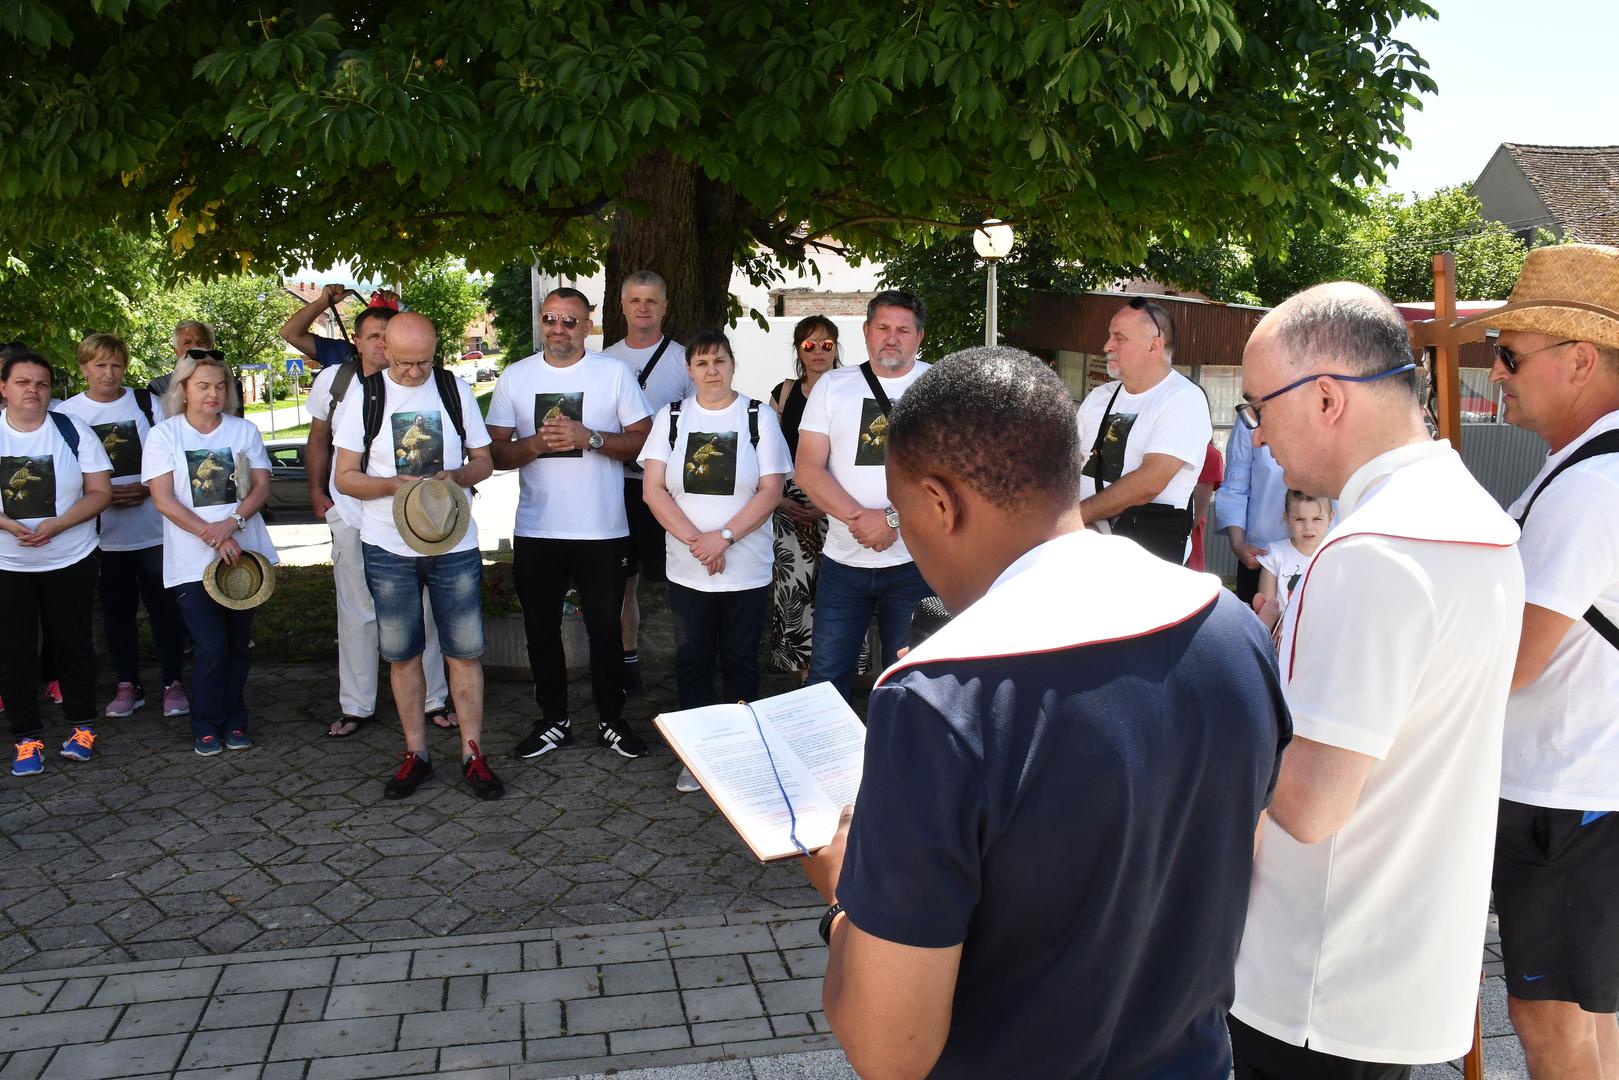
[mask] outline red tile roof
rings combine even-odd
[[[1563,230],[1566,239],[1619,246],[1619,146],[1578,147],[1503,143],[1502,147],[1510,154]]]

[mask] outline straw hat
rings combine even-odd
[[[1619,248],[1588,244],[1568,244],[1531,250],[1506,305],[1459,321],[1457,327],[1473,325],[1503,330],[1524,331],[1619,348]]]
[[[450,551],[466,536],[471,522],[470,504],[464,490],[457,484],[428,477],[417,477],[410,480],[395,493],[392,506],[395,526],[404,542],[414,550],[424,555],[438,555]]]
[[[266,556],[256,551],[243,548],[235,565],[228,565],[218,557],[205,568],[201,581],[209,596],[222,606],[236,610],[246,610],[262,605],[273,593],[275,586],[275,568]]]

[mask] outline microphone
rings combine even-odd
[[[950,622],[953,617],[937,595],[929,595],[922,599],[915,610],[910,626],[909,639],[909,648],[913,650]]]

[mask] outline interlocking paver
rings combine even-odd
[[[103,1006],[209,995],[220,973],[215,969],[200,968],[115,975],[104,980],[90,1002],[95,1006]]]
[[[436,1052],[429,1050],[415,1050],[372,1054],[322,1058],[311,1063],[307,1080],[359,1080],[375,1077],[391,1077],[434,1072],[436,1068]]]
[[[524,1060],[528,1062],[539,1062],[598,1056],[607,1053],[607,1040],[604,1034],[589,1034],[525,1041]]]
[[[465,948],[421,950],[415,953],[411,973],[413,978],[424,978],[457,976],[475,972],[480,973],[519,971],[522,966],[520,945],[514,943],[497,945],[473,946]]]
[[[0,1016],[26,1015],[45,1011],[53,996],[64,985],[60,979],[35,983],[20,983],[0,987]]]
[[[0,1053],[46,1046],[97,1042],[107,1037],[122,1011],[117,1006],[61,1012],[51,1012],[0,1019]]]
[[[669,945],[669,955],[675,958],[723,955],[773,949],[776,945],[767,926],[761,925],[740,925],[668,931],[666,935]]]
[[[510,1041],[522,1038],[522,1008],[516,1004],[403,1016],[397,1045],[402,1049],[445,1046],[493,1041]]]
[[[402,951],[382,954],[344,956],[339,958],[333,981],[334,985],[403,981],[408,978],[411,958],[411,953]]]
[[[273,1061],[370,1053],[394,1049],[400,1021],[397,1016],[284,1024],[278,1029],[267,1059]]]
[[[751,977],[744,957],[739,955],[684,957],[675,961],[673,966],[682,989],[734,985],[751,982]]]
[[[334,1020],[357,1017],[440,1011],[444,1008],[445,982],[439,978],[389,983],[373,983],[333,987],[328,995],[323,1019]]]
[[[275,1032],[274,1026],[257,1026],[199,1032],[192,1037],[181,1061],[181,1067],[196,1069],[263,1062]]]
[[[691,1045],[691,1035],[684,1025],[639,1029],[613,1033],[609,1035],[609,1050],[615,1054],[628,1054],[677,1048]]]
[[[567,1029],[571,1033],[609,1032],[668,1025],[685,1022],[679,994],[672,992],[655,993],[570,1001],[565,1004]]]
[[[276,1024],[281,1020],[289,995],[284,991],[239,994],[211,1000],[198,1026],[200,1030],[221,1029]]]
[[[219,994],[297,989],[327,986],[331,981],[336,962],[336,958],[326,957],[233,965],[226,967],[220,976],[215,992]]]
[[[485,1003],[492,1005],[537,1002],[583,998],[596,995],[601,989],[596,967],[579,967],[552,970],[503,973],[489,975],[486,980]]]
[[[682,990],[681,994],[688,1019],[694,1023],[748,1018],[763,1015],[764,1011],[758,993],[752,985],[739,985],[687,990]]]
[[[646,962],[606,965],[601,970],[601,987],[603,995],[613,995],[673,990],[677,986],[673,964],[667,960],[655,960]]]
[[[128,1077],[146,1073],[162,1074],[173,1070],[188,1039],[183,1035],[166,1035],[146,1038],[123,1039],[112,1042],[65,1046],[58,1050],[42,1076],[42,1080],[102,1080],[113,1077]]]
[[[439,1051],[439,1069],[444,1070],[461,1070],[512,1065],[523,1061],[523,1044],[520,1040],[445,1047]]]
[[[768,1038],[784,1032],[773,1031],[770,1021],[763,1018],[730,1020],[693,1024],[692,1028],[694,1044],[705,1045],[749,1041]]]
[[[818,942],[814,948],[787,949],[783,951],[783,957],[789,970],[794,978],[816,978],[824,975],[826,966],[827,949]]]
[[[195,1028],[208,1002],[208,998],[183,998],[174,1000],[152,1001],[128,1006],[112,1034],[113,1039],[120,1039],[187,1032]]]
[[[565,966],[626,963],[660,959],[666,955],[664,936],[658,933],[644,933],[565,939],[558,941],[561,963]]]
[[[759,992],[767,1012],[773,1015],[784,1013],[807,1013],[821,1009],[822,993],[822,980],[818,978],[760,984]]]

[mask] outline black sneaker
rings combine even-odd
[[[624,757],[632,759],[638,758],[647,754],[648,748],[644,741],[632,732],[626,721],[621,718],[614,718],[598,723],[598,740],[601,746],[608,747]]]
[[[530,735],[521,740],[514,749],[514,756],[520,759],[527,759],[542,756],[547,753],[573,744],[574,738],[569,720],[564,719],[558,723],[548,724],[543,720],[536,723]]]
[[[495,776],[489,767],[485,756],[480,751],[476,742],[468,740],[473,755],[464,762],[464,775],[467,782],[477,797],[484,800],[491,800],[501,797],[504,793],[504,786],[501,780]]]
[[[400,799],[408,797],[423,783],[431,778],[433,770],[430,762],[423,759],[413,752],[405,751],[401,756],[401,763],[394,776],[384,783],[384,797],[391,799]]]

